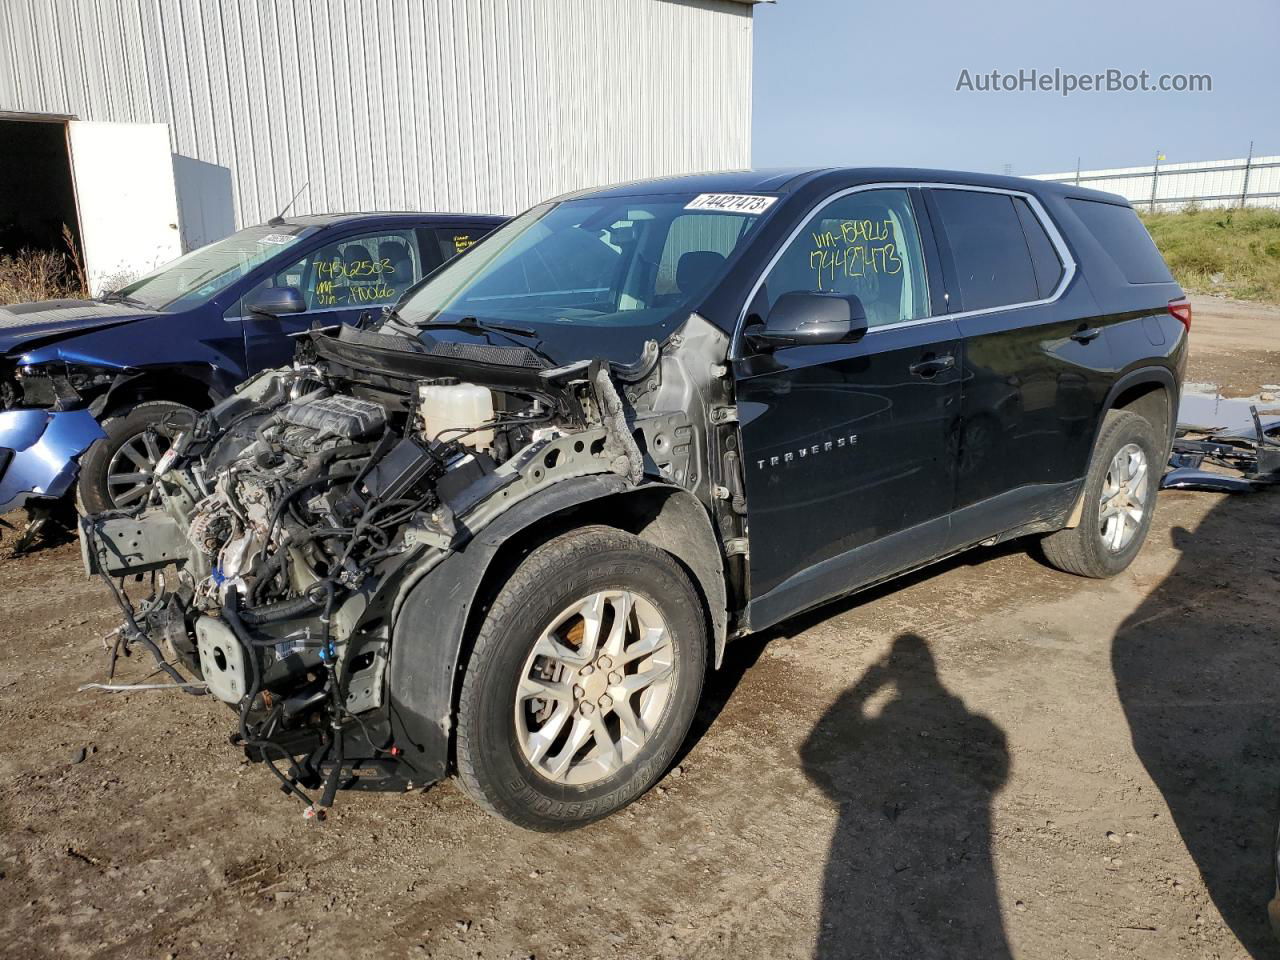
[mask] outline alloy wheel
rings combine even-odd
[[[1099,504],[1098,521],[1103,544],[1113,553],[1121,552],[1130,544],[1140,528],[1146,511],[1148,466],[1146,454],[1136,443],[1127,443],[1114,455],[1105,477]]]
[[[152,502],[156,500],[154,472],[160,459],[171,444],[169,439],[151,430],[145,430],[125,440],[109,460],[106,475],[107,492],[113,505],[118,508],[134,507],[143,502]]]
[[[556,783],[579,786],[593,783],[612,775],[637,755],[660,723],[671,700],[675,679],[675,655],[670,630],[656,607],[645,598],[625,590],[610,590],[592,594],[564,609],[539,636],[521,672],[514,705],[517,742],[525,760],[544,777]]]

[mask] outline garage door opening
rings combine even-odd
[[[0,207],[0,300],[14,301],[57,296],[83,296],[85,286],[84,255],[80,231],[66,117],[17,117],[0,113]]]
[[[74,287],[84,287],[95,296],[120,287],[182,254],[170,132],[165,124],[88,122],[62,116],[0,113],[4,127],[0,142],[5,187],[0,190],[0,228],[10,236],[0,257],[13,257],[25,247],[48,258],[61,258],[75,268]],[[0,290],[0,301],[22,302],[24,291]],[[16,260],[20,280],[23,267],[50,263],[30,258]],[[7,270],[15,266],[14,259],[0,261]]]

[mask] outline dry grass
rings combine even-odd
[[[1241,209],[1189,209],[1183,212],[1146,214],[1143,220],[1178,282],[1189,292],[1227,295],[1235,298],[1280,304],[1280,211],[1256,208]]]
[[[63,226],[63,240],[68,252],[22,249],[10,255],[0,251],[0,304],[11,304],[63,298],[85,298],[88,294],[83,267],[76,252],[77,248],[69,229]]]

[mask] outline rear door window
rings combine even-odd
[[[1168,283],[1173,279],[1164,261],[1146,229],[1132,208],[1126,205],[1072,198],[1067,201],[1088,230],[1113,259],[1129,283]]]
[[[1041,299],[1029,247],[1012,197],[1008,194],[965,190],[932,189],[932,195],[940,216],[955,269],[962,309],[967,311],[993,308],[1031,302]]]
[[[1060,282],[1064,268],[1060,257],[1041,221],[1025,198],[1017,197],[1013,202],[1022,226],[1032,260],[1039,297],[1045,299],[1051,296]]]
[[[439,263],[444,263],[468,249],[491,231],[493,227],[487,226],[464,225],[446,228],[437,228],[433,231],[439,252]]]

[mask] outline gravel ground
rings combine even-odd
[[[710,689],[685,755],[658,788],[623,813],[572,835],[521,833],[479,813],[451,783],[404,794],[344,795],[327,824],[308,823],[261,768],[244,764],[227,742],[231,716],[209,700],[174,695],[77,693],[77,685],[103,676],[102,635],[116,624],[106,596],[79,571],[76,545],[65,542],[16,560],[0,545],[0,955],[19,957],[260,957],[565,958],[572,957],[1235,958],[1279,955],[1264,922],[1280,772],[1280,736],[1273,707],[1280,679],[1280,496],[1163,492],[1148,545],[1130,569],[1111,582],[1086,581],[1049,570],[1025,541],[973,553],[734,645]],[[1280,379],[1273,325],[1214,302],[1197,303],[1191,380],[1214,380],[1246,395]],[[139,656],[121,666],[124,679],[141,680],[149,669]]]

